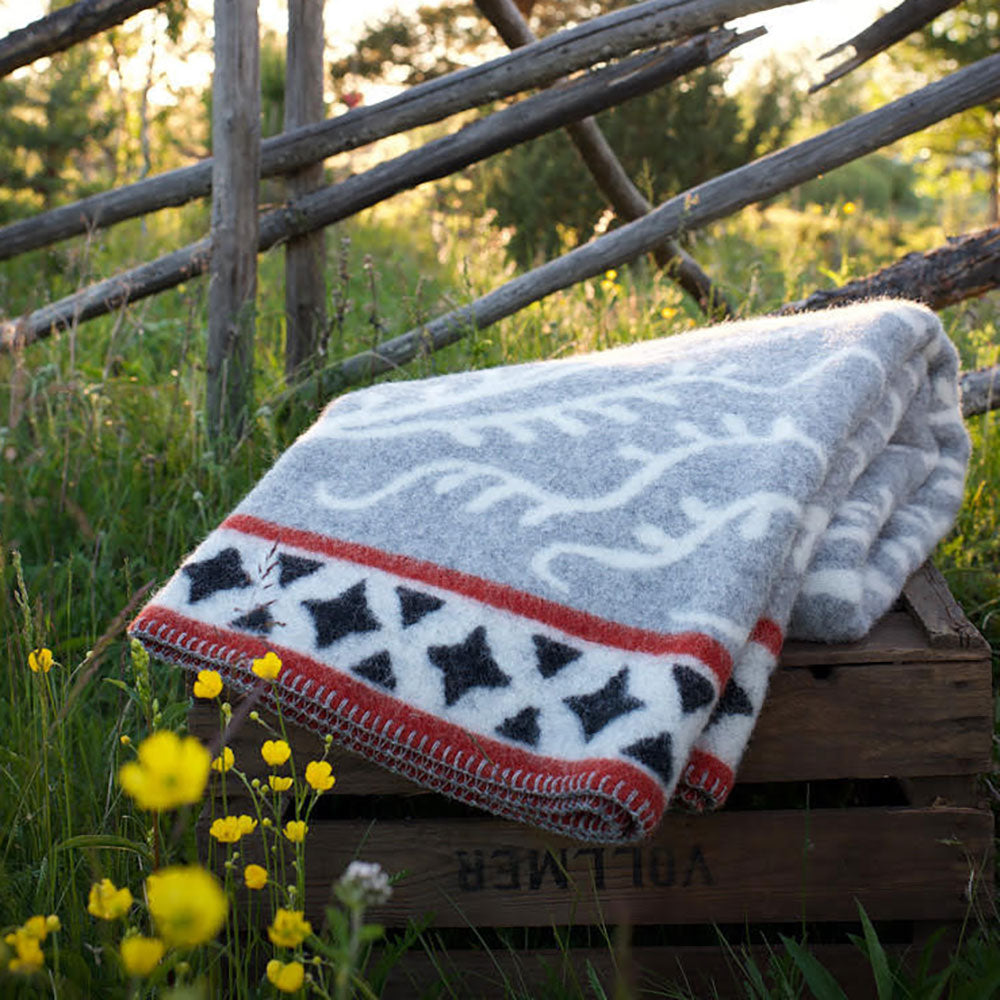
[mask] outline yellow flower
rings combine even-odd
[[[234,752],[227,746],[222,748],[222,753],[211,760],[211,769],[220,773],[228,772],[234,766],[235,760]]]
[[[111,921],[120,918],[126,914],[133,904],[133,897],[129,889],[125,887],[118,889],[110,879],[106,878],[92,885],[89,893],[87,910],[90,914],[98,918]]]
[[[47,920],[44,915],[37,915],[30,918],[23,924],[22,929],[25,933],[39,941],[44,941],[48,933]]]
[[[674,307],[665,307],[661,309],[660,314],[663,319],[669,320],[678,314],[678,309]]]
[[[9,972],[28,974],[41,970],[44,965],[44,957],[38,938],[29,933],[22,927],[6,935],[4,940],[14,951],[15,957],[11,958],[8,964]]]
[[[246,814],[241,814],[237,819],[238,824],[242,834],[248,834],[253,832],[257,825],[257,820]]]
[[[299,962],[295,961],[284,964],[277,959],[271,959],[266,968],[267,979],[282,993],[293,993],[301,989],[304,979],[304,966]]]
[[[256,890],[263,889],[268,881],[268,874],[265,868],[256,864],[250,864],[245,867],[244,872],[244,881],[248,889]]]
[[[275,913],[273,922],[268,928],[268,936],[272,944],[281,947],[295,948],[313,932],[310,922],[304,919],[304,911],[278,908]]]
[[[282,667],[282,660],[273,652],[268,652],[264,657],[253,660],[252,667],[253,673],[265,680],[275,680],[279,674]]]
[[[618,276],[618,272],[614,269],[610,269],[605,272],[605,278],[610,282],[614,282]]]
[[[198,673],[197,678],[193,686],[193,693],[195,697],[205,699],[213,699],[219,695],[223,686],[221,675],[217,672],[213,670],[203,670]]]
[[[261,747],[261,755],[267,764],[271,766],[279,766],[285,763],[290,756],[291,752],[289,745],[283,740],[266,740]]]
[[[46,932],[49,933],[54,933],[61,930],[61,921],[57,914],[50,914],[45,918]]]
[[[331,788],[335,784],[335,779],[332,774],[332,767],[328,761],[311,761],[306,765],[305,776],[307,782],[316,792],[322,792]]]
[[[171,809],[183,804],[199,802],[207,782],[210,765],[210,754],[195,737],[189,736],[182,738],[172,731],[163,730],[155,733],[140,744],[137,752],[138,760],[127,763],[119,769],[119,781],[125,791],[144,809],[155,811]]]
[[[163,869],[150,875],[146,882],[148,907],[159,935],[168,947],[194,947],[214,938],[225,922],[228,905],[227,897],[217,879],[203,868],[196,866],[177,866]]]
[[[121,943],[120,950],[122,961],[126,971],[132,977],[147,977],[159,963],[165,952],[165,945],[160,939],[140,936],[133,936],[124,939]]]
[[[274,775],[269,775],[268,781],[272,791],[277,792],[287,791],[292,785],[292,777],[282,777]]]
[[[242,837],[243,832],[240,828],[239,821],[236,816],[227,816],[225,817],[216,819],[211,825],[209,831],[210,835],[218,841],[224,843],[235,843]]]
[[[40,672],[45,673],[49,672],[53,663],[53,655],[50,649],[46,648],[33,650],[29,654],[28,661],[31,671],[36,673]]]
[[[303,841],[308,831],[308,828],[305,822],[301,820],[293,820],[286,823],[283,831],[286,838],[293,843],[298,843]]]
[[[856,210],[856,204],[852,201],[848,201],[843,205],[842,210],[845,215],[849,215],[853,214]]]

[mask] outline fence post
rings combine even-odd
[[[291,382],[296,372],[313,363],[326,320],[325,303],[325,231],[321,229],[289,241],[285,251],[286,378]],[[323,0],[289,0],[284,121],[285,132],[324,119],[324,52]],[[287,176],[285,193],[291,201],[322,186],[324,177],[323,165],[321,161]]]
[[[260,110],[258,0],[214,0],[215,23],[212,127],[213,159],[212,188],[212,254],[209,305],[206,412],[208,432],[213,439],[239,435],[244,429],[251,400],[257,271],[258,217],[257,213],[260,166]]]

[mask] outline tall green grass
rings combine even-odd
[[[145,828],[113,780],[124,755],[120,737],[142,729],[136,703],[110,680],[133,683],[122,626],[148,586],[161,582],[315,417],[314,406],[282,407],[282,259],[276,251],[261,258],[254,411],[246,438],[220,452],[205,437],[202,420],[206,285],[200,280],[0,359],[0,778],[0,929],[17,925],[33,912],[60,914],[62,968],[85,994],[101,989],[103,936],[83,907],[90,881],[102,876],[134,884],[143,856],[123,844],[142,842]],[[503,257],[503,237],[479,220],[453,215],[419,193],[329,231],[330,326],[325,357],[330,363],[488,290],[510,269]],[[798,212],[780,204],[731,219],[699,237],[696,253],[746,316],[758,313],[942,239],[935,227],[845,213],[842,206]],[[551,297],[391,376],[405,378],[569,354],[677,332],[701,323],[696,305],[640,262]],[[973,621],[1000,647],[1000,453],[996,415],[969,421],[974,448],[966,501],[955,529],[938,550],[937,561]],[[14,313],[188,238],[202,220],[192,209],[178,217],[122,227],[91,242],[2,264],[0,290]],[[1000,303],[996,294],[946,312],[944,320],[968,367],[998,363]],[[994,927],[964,948],[940,993],[930,982],[906,987],[899,973],[887,997],[962,996],[996,970],[1000,939]],[[809,979],[809,954],[789,947],[774,968],[736,967],[750,996],[798,996]],[[162,710],[179,723],[187,704],[178,672],[154,665],[154,685]],[[51,647],[59,663],[42,686],[26,666],[31,649]],[[118,846],[80,846],[84,833],[124,839]],[[576,995],[600,996],[594,983],[583,980]]]

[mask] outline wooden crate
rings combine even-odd
[[[379,861],[389,872],[408,871],[389,903],[371,915],[392,929],[429,914],[448,955],[412,960],[390,980],[389,995],[408,996],[439,978],[438,962],[469,977],[462,996],[501,995],[502,968],[511,981],[539,982],[542,962],[557,976],[568,974],[550,929],[573,927],[573,962],[591,961],[604,977],[684,976],[699,990],[711,980],[721,996],[736,995],[716,932],[757,945],[773,930],[795,933],[806,926],[854,999],[871,993],[870,973],[844,933],[856,929],[859,902],[895,950],[919,944],[927,929],[968,917],[992,880],[993,817],[978,799],[976,775],[989,769],[993,718],[989,647],[966,619],[937,572],[927,566],[911,579],[898,606],[861,642],[837,645],[788,643],[730,800],[722,811],[706,815],[669,814],[651,838],[636,846],[592,846],[498,819],[430,793],[358,758],[333,750],[337,785],[314,814],[309,838],[306,909],[319,922],[332,885],[353,857]],[[268,772],[258,752],[263,730],[249,723],[231,741],[239,766],[262,777]],[[190,716],[191,730],[208,740],[218,737],[217,710],[196,700]],[[594,927],[629,927],[629,961],[616,961]],[[290,733],[294,754],[303,762],[321,753],[321,740],[305,730]]]

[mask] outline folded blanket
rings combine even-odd
[[[701,809],[724,801],[786,634],[821,640],[857,639],[887,608],[951,523],[961,501],[969,445],[957,402],[955,352],[933,314],[912,304],[884,301],[830,312],[745,322],[568,359],[373,386],[337,399],[185,563],[135,620],[131,629],[155,655],[193,669],[216,668],[235,689],[258,688],[251,661],[273,649],[284,663],[276,688],[287,718],[333,736],[341,745],[424,785],[500,814],[583,839],[624,842],[649,834],[671,801]]]

